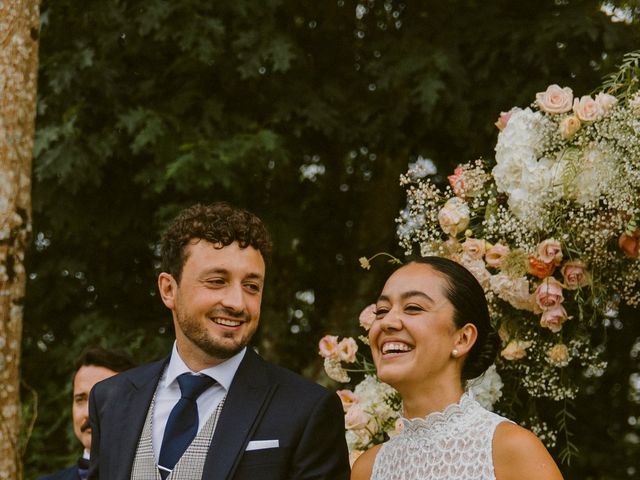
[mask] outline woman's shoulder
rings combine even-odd
[[[366,451],[358,457],[353,465],[351,472],[351,480],[370,480],[376,456],[383,444],[379,444]]]
[[[493,440],[493,462],[497,480],[508,480],[512,479],[525,480],[531,479],[542,480],[562,480],[562,476],[552,457],[537,436],[530,431],[511,422],[505,421],[497,426]]]

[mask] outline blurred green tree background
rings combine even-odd
[[[266,358],[324,382],[316,342],[327,332],[356,334],[358,311],[374,299],[389,269],[380,262],[368,273],[359,268],[357,258],[383,250],[397,254],[394,219],[405,201],[397,179],[417,157],[433,159],[442,180],[456,165],[481,156],[491,160],[497,132],[493,124],[501,110],[526,105],[551,82],[570,87],[579,95],[590,93],[640,39],[640,8],[637,1],[607,2],[592,0],[422,0],[264,0],[203,1],[189,0],[43,0],[39,89],[33,189],[34,233],[28,260],[29,277],[24,323],[23,396],[25,420],[34,422],[25,455],[26,479],[72,464],[81,450],[71,431],[71,378],[75,358],[88,343],[127,350],[141,363],[168,353],[173,338],[170,316],[156,295],[159,234],[178,209],[194,203],[225,200],[258,213],[271,228],[277,247],[268,274],[261,326],[254,344]],[[629,382],[640,370],[640,313],[626,309],[609,330],[609,371],[591,383],[576,403],[574,427],[580,457],[562,467],[567,479],[620,479],[640,476],[640,400]]]

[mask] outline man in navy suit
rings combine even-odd
[[[270,255],[271,243],[266,227],[255,215],[224,203],[196,205],[181,212],[169,227],[162,239],[162,271],[157,281],[162,302],[171,310],[176,338],[171,354],[164,360],[137,368],[98,384],[91,393],[90,416],[93,429],[90,478],[103,480],[156,479],[220,480],[243,479],[276,480],[287,479],[346,480],[349,476],[348,454],[345,439],[342,407],[337,395],[287,370],[268,363],[247,346],[258,326],[265,276],[265,262]],[[197,394],[185,393],[184,377],[204,385]]]
[[[76,362],[72,383],[73,392],[72,403],[72,416],[74,433],[84,448],[83,454],[76,465],[41,478],[40,480],[83,480],[87,478],[89,463],[89,456],[91,445],[91,429],[89,425],[88,404],[90,391],[96,383],[134,366],[133,362],[126,354],[97,347],[90,347],[85,349]]]

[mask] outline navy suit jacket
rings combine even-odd
[[[39,480],[79,480],[80,478],[78,471],[78,465],[73,466],[68,468],[45,476],[40,478]]]
[[[350,470],[344,431],[343,413],[340,401],[336,394],[287,370],[268,363],[248,348],[231,385],[214,434],[204,468],[202,480],[280,480],[284,479],[327,480],[348,480]],[[138,443],[149,407],[158,383],[168,359],[129,370],[96,384],[91,392],[89,405],[92,436],[90,479],[115,480],[129,480]],[[248,443],[253,440],[279,440],[279,448],[245,451]]]

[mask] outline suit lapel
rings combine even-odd
[[[266,372],[266,363],[249,347],[237,371],[227,396],[217,425],[205,463],[202,480],[217,480],[230,478],[238,464],[249,440],[268,404],[269,399],[275,391],[276,385],[270,384]]]
[[[169,359],[150,364],[147,368],[137,370],[134,375],[128,377],[128,389],[122,393],[122,398],[118,402],[121,413],[111,427],[115,439],[114,446],[117,445],[117,452],[112,460],[122,467],[118,468],[120,478],[126,479],[130,478],[134,457],[137,450],[138,443],[151,402],[161,375]]]

